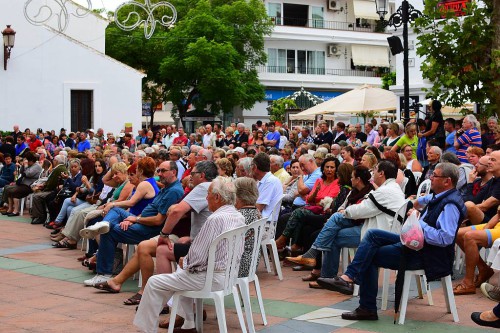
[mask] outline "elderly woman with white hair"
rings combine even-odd
[[[474,146],[481,147],[482,143],[481,134],[478,130],[479,126],[479,123],[474,115],[468,115],[463,119],[462,126],[462,130],[457,131],[456,135],[454,139],[454,146],[457,150],[456,154],[459,159],[461,163],[468,163],[466,152],[470,146]]]

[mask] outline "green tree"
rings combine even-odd
[[[387,72],[389,73],[386,73],[381,77],[382,83],[381,89],[389,90],[389,87],[396,84],[396,72]]]
[[[292,109],[297,108],[297,106],[294,100],[291,99],[281,98],[280,99],[274,100],[272,104],[268,109],[270,114],[270,119],[273,121],[285,122],[285,111],[288,109]]]
[[[211,113],[230,112],[235,107],[250,108],[258,101],[264,99],[264,88],[259,81],[255,67],[266,63],[266,56],[264,49],[264,36],[271,33],[272,24],[266,13],[263,3],[259,0],[179,0],[171,2],[178,10],[178,21],[172,29],[157,26],[154,35],[148,41],[144,38],[142,28],[131,32],[123,32],[113,24],[108,27],[106,53],[127,64],[146,73],[148,81],[152,81],[164,87],[164,99],[173,102],[182,119],[192,103],[197,109],[210,109]],[[124,12],[121,16],[126,17]]]
[[[433,86],[427,90],[428,96],[440,99],[447,105],[458,107],[469,101],[482,104],[489,103],[487,107],[489,112],[498,112],[500,104],[500,0],[485,0],[480,3],[472,1],[464,8],[465,16],[457,17],[454,12],[444,10],[438,6],[439,0],[427,0],[425,4],[424,15],[415,22],[415,32],[419,34],[417,54],[425,59],[421,66],[423,77],[432,82]]]

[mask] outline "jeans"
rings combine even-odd
[[[359,246],[352,262],[348,267],[345,274],[360,286],[360,307],[366,310],[377,312],[376,300],[378,289],[378,267],[399,270],[401,256],[403,252],[403,246],[400,241],[400,236],[389,232],[377,229],[369,229]],[[406,270],[413,270],[422,269],[423,265],[418,252],[408,249],[406,252]]]
[[[100,235],[99,250],[97,256],[97,272],[100,274],[111,275],[113,272],[114,257],[115,249],[118,243],[129,244],[138,244],[142,241],[149,239],[158,235],[164,225],[160,224],[159,226],[146,226],[139,223],[134,223],[125,231],[121,229],[120,224],[124,219],[132,214],[120,208],[112,208],[105,217],[104,220],[110,222],[110,230],[108,233]]]
[[[323,258],[321,272],[321,277],[334,277],[338,275],[341,249],[344,247],[353,248],[358,246],[360,242],[361,229],[361,225],[354,225],[351,219],[347,219],[341,213],[335,213],[329,218],[316,239],[312,247],[323,252]]]
[[[55,222],[60,223],[64,222],[65,218],[69,217],[73,208],[86,202],[86,201],[76,198],[76,202],[74,204],[71,200],[71,198],[66,198],[63,203],[62,207],[59,212],[55,220]]]

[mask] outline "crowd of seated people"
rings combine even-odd
[[[0,152],[1,213],[7,218],[21,215],[21,199],[31,196],[31,224],[46,226],[54,248],[76,249],[81,238],[88,244],[85,255],[77,259],[96,274],[83,284],[113,293],[120,292],[125,281],[139,271],[142,276],[142,287],[123,302],[128,305],[141,305],[134,323],[144,330],[152,325],[170,326],[170,319],[159,321],[145,312],[161,304],[160,313],[172,282],[180,277],[174,268],[175,263],[186,270],[198,256],[203,242],[196,236],[214,231],[205,222],[222,218],[218,212],[226,211],[238,217],[226,227],[235,227],[236,220],[248,224],[263,216],[276,221],[276,244],[286,264],[299,265],[293,268],[311,272],[302,278],[314,289],[348,290],[361,275],[352,273],[352,269],[339,276],[340,249],[362,247],[378,232],[391,233],[394,213],[409,199],[417,206],[434,202],[416,191],[423,182],[431,181],[433,192],[457,191],[456,202],[463,201],[466,211],[458,213],[456,245],[465,253],[465,278],[454,287],[455,295],[473,294],[496,273],[479,254],[479,249],[491,247],[500,236],[498,205],[500,198],[500,134],[496,119],[490,119],[483,131],[473,114],[460,121],[442,118],[439,103],[433,103],[429,119],[422,124],[373,121],[364,126],[339,122],[330,130],[327,122],[320,122],[317,128],[277,126],[259,121],[251,127],[234,123],[224,129],[220,124],[200,126],[191,136],[172,124],[155,132],[143,128],[136,137],[131,133],[105,134],[103,129],[67,133],[63,128],[57,136],[55,131],[20,131],[17,125],[11,134],[1,139]],[[192,330],[194,324],[192,311],[185,303],[172,325]],[[247,240],[242,258],[240,276],[248,274],[252,241]],[[476,316],[478,323],[491,326],[500,321],[492,311]],[[123,267],[117,262],[125,247],[136,245],[138,249]],[[347,316],[374,319],[374,309],[370,308]],[[500,290],[482,286],[489,297],[500,301]],[[430,223],[423,217],[424,230],[440,230],[441,226]],[[454,238],[442,247],[454,244]],[[148,304],[141,309],[145,296]],[[437,186],[438,177],[444,184]],[[152,279],[155,271],[160,277]]]

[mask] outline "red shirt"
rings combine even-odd
[[[29,145],[30,151],[35,152],[36,152],[37,148],[44,145],[42,143],[39,139],[36,139],[34,142],[30,142]]]
[[[187,145],[188,141],[188,137],[187,139],[186,135],[182,135],[184,136],[179,136],[175,138],[174,139],[172,144],[175,145],[183,143],[185,145]]]

